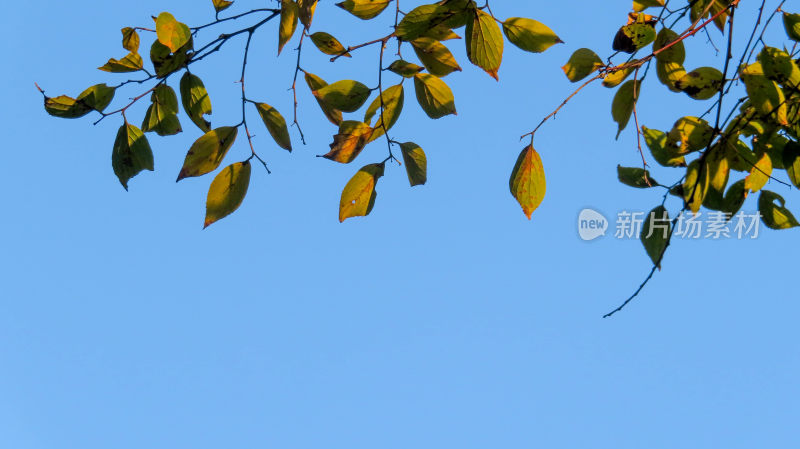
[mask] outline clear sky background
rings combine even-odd
[[[349,167],[313,157],[326,151],[334,132],[303,85],[299,114],[310,144],[289,154],[275,146],[252,110],[257,147],[274,169],[270,177],[255,165],[248,198],[237,213],[203,231],[204,204],[210,177],[174,182],[187,149],[200,134],[183,115],[184,135],[151,139],[157,171],[136,176],[125,193],[111,170],[110,155],[119,117],[92,127],[92,117],[70,122],[46,116],[34,80],[51,94],[76,94],[90,84],[124,79],[95,70],[110,57],[121,57],[120,27],[153,25],[149,17],[167,9],[192,26],[212,19],[211,1],[61,2],[10,2],[0,17],[5,68],[1,73],[4,172],[0,179],[5,205],[0,231],[0,449],[268,448],[714,448],[800,448],[797,262],[798,231],[763,231],[758,240],[675,241],[662,268],[641,297],[615,319],[600,319],[637,288],[651,266],[639,242],[605,238],[588,244],[578,238],[575,219],[588,206],[612,216],[622,209],[647,211],[660,202],[661,192],[635,190],[617,184],[615,166],[639,164],[632,125],[617,142],[610,114],[611,91],[598,85],[579,96],[537,135],[536,145],[546,165],[548,196],[530,223],[508,192],[508,176],[523,145],[518,139],[574,89],[559,68],[575,49],[586,46],[608,56],[615,28],[624,21],[631,2],[492,2],[498,17],[527,16],[549,24],[567,43],[538,56],[507,46],[499,84],[466,61],[461,41],[451,46],[466,71],[446,77],[455,93],[459,116],[428,121],[407,89],[405,112],[392,137],[419,142],[429,156],[429,184],[410,190],[403,168],[390,167],[378,186],[379,198],[371,217],[337,223],[340,190],[359,166],[385,158],[385,144],[374,143]],[[292,45],[276,60],[277,31],[273,25],[254,37],[249,74],[250,97],[271,103],[289,117]],[[237,81],[243,40],[230,41],[227,52],[196,66],[213,96],[215,126],[238,123]],[[702,113],[709,105],[667,92],[651,75],[640,110],[643,125],[667,130],[679,116]],[[309,45],[302,66],[330,81],[352,77],[376,85],[377,47],[366,48],[334,64]],[[312,30],[327,30],[349,44],[386,34],[389,14],[371,26],[322,1]],[[687,68],[719,61],[701,34],[692,41]],[[753,2],[742,2],[735,49],[741,49],[754,20]],[[767,188],[785,196],[789,207],[800,213],[798,194],[772,182]],[[248,151],[242,138],[225,161],[243,160]],[[680,173],[655,167],[655,178],[674,181]],[[265,2],[238,0],[232,12],[262,6]],[[119,102],[141,91],[134,88],[116,95]],[[718,31],[711,31],[717,46],[725,44]],[[145,105],[130,112],[139,122]]]

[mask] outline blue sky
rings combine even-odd
[[[535,137],[549,180],[547,198],[529,223],[508,192],[508,175],[523,144],[517,140],[574,89],[559,68],[580,46],[608,55],[614,31],[629,9],[629,2],[493,2],[499,17],[527,16],[549,24],[566,43],[534,56],[507,46],[499,84],[466,61],[462,44],[450,46],[466,71],[446,77],[455,93],[459,117],[428,121],[407,91],[406,109],[392,136],[419,143],[429,155],[429,185],[410,189],[403,168],[388,167],[371,217],[337,223],[340,190],[360,165],[384,159],[385,145],[374,143],[349,167],[314,157],[327,151],[333,131],[306,90],[301,88],[300,118],[310,144],[289,154],[275,146],[252,112],[258,150],[271,163],[272,176],[254,167],[249,194],[239,212],[201,231],[209,177],[173,182],[188,147],[200,135],[183,115],[184,135],[151,139],[157,171],[136,176],[125,193],[111,170],[110,154],[119,119],[67,121],[46,116],[34,80],[52,94],[76,94],[90,84],[119,80],[95,69],[110,57],[120,57],[119,27],[151,24],[149,17],[165,9],[189,24],[206,23],[213,15],[210,2],[144,0],[124,3],[94,1],[11,3],[0,20],[7,38],[0,40],[8,63],[2,73],[6,108],[2,108],[6,170],[0,181],[6,204],[0,265],[0,448],[26,449],[182,447],[289,448],[576,448],[795,448],[800,446],[797,373],[799,369],[795,251],[800,240],[797,231],[763,231],[757,240],[679,240],[670,249],[659,272],[638,301],[613,319],[600,319],[636,288],[651,267],[639,241],[607,237],[587,244],[577,237],[576,217],[587,206],[612,216],[621,210],[648,210],[660,202],[660,193],[631,189],[617,184],[615,166],[639,164],[633,127],[616,140],[609,107],[614,92],[597,85],[578,97]],[[275,60],[277,33],[273,26],[254,38],[249,69],[249,94],[290,114],[291,45]],[[215,126],[239,122],[237,86],[241,41],[231,41],[229,51],[196,67],[213,96]],[[645,126],[665,130],[681,115],[700,114],[709,106],[668,92],[652,78],[640,111]],[[331,81],[353,77],[374,86],[377,48],[366,48],[335,64],[308,46],[303,67]],[[312,29],[329,31],[349,44],[384,35],[386,28],[356,20],[324,0]],[[687,66],[707,64],[718,59],[700,34],[691,43]],[[767,188],[785,196],[789,207],[800,212],[798,194],[772,182]],[[756,17],[743,9],[739,15],[739,49]],[[229,153],[228,163],[243,159],[248,151],[242,139]],[[678,173],[655,167],[656,179],[678,179]],[[263,3],[238,0],[240,11]],[[723,40],[715,29],[710,34],[721,47]],[[139,121],[145,108],[131,110]]]

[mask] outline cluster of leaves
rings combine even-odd
[[[298,61],[293,87],[295,99],[294,124],[304,141],[297,119],[297,77],[300,72],[326,118],[337,127],[329,152],[321,157],[344,164],[353,162],[367,145],[384,136],[389,150],[387,159],[361,167],[341,192],[339,220],[368,215],[375,204],[377,182],[383,175],[388,161],[404,165],[411,187],[427,183],[427,160],[424,150],[415,142],[399,142],[388,136],[404,108],[406,80],[412,83],[419,107],[433,120],[456,114],[455,97],[444,78],[462,69],[446,43],[462,38],[469,61],[498,81],[505,39],[525,51],[539,53],[562,41],[551,29],[536,20],[514,17],[500,21],[492,13],[488,3],[480,7],[474,0],[445,0],[423,5],[403,13],[395,0],[394,31],[387,36],[347,47],[326,30],[311,31],[317,0],[280,0],[280,9],[257,9],[220,19],[220,14],[234,2],[213,0],[217,20],[192,29],[165,11],[154,18],[155,29],[123,27],[122,47],[129,53],[120,59],[110,59],[99,70],[114,73],[144,72],[146,79],[125,81],[112,88],[105,84],[94,85],[75,98],[45,96],[45,110],[56,117],[77,118],[94,111],[101,115],[100,120],[119,113],[124,118],[113,147],[111,166],[126,190],[131,179],[143,170],[154,170],[153,155],[146,134],[173,135],[184,131],[179,118],[180,108],[202,133],[188,151],[177,181],[216,172],[243,128],[251,147],[250,157],[222,168],[209,187],[205,227],[238,209],[249,187],[252,158],[267,166],[253,147],[245,108],[253,105],[278,147],[292,151],[292,141],[286,119],[274,106],[247,98],[244,86],[249,43],[257,29],[274,18],[278,19],[278,54],[298,34]],[[189,70],[192,64],[211,55],[236,35],[246,36],[241,82],[243,112],[239,124],[213,128],[207,118],[212,112],[210,97],[201,79]],[[305,37],[333,61],[341,57],[351,57],[354,50],[373,45],[381,46],[377,88],[352,79],[330,82],[301,68],[300,53]],[[511,189],[529,218],[543,198],[545,186],[541,160],[531,145],[523,151],[511,177]],[[220,36],[197,49],[193,40],[206,28],[258,13],[267,16],[252,26]],[[386,11],[393,0],[346,0],[336,5],[362,21],[376,19]],[[117,89],[127,85],[151,82],[155,85],[123,107],[107,113]],[[139,127],[128,122],[127,109],[148,95],[151,103]],[[150,49],[151,73],[139,52],[141,30],[156,34]],[[397,59],[384,65],[384,53],[390,41],[397,41]],[[385,88],[384,71],[397,77],[396,83]],[[178,73],[182,71],[177,94],[169,82]],[[405,60],[402,50],[409,45],[417,59]],[[362,119],[345,117],[365,108]],[[393,147],[401,150],[402,162],[394,156]]]

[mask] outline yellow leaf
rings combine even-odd
[[[375,190],[378,179],[384,175],[384,164],[370,164],[360,169],[348,182],[343,190],[340,201],[339,214],[339,221],[342,222],[349,218],[369,215],[374,205],[377,194]]]
[[[524,148],[520,154],[510,177],[509,185],[511,193],[517,200],[521,206],[526,216],[530,220],[533,212],[537,209],[543,200],[546,192],[546,183],[543,165],[540,157],[531,144],[528,147]]]
[[[247,192],[251,174],[251,164],[247,161],[232,164],[223,169],[215,178],[211,184],[208,192],[206,204],[206,212],[204,228],[232,213],[240,207]]]

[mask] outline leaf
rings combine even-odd
[[[745,182],[744,180],[740,180],[730,186],[724,197],[722,211],[727,213],[729,217],[733,217],[741,208],[749,192],[744,188]]]
[[[173,89],[165,84],[158,84],[151,95],[151,104],[146,113],[142,126],[142,131],[147,132],[154,131],[161,136],[173,135],[182,131],[181,125],[177,116],[178,110],[178,102],[177,97]]]
[[[575,51],[571,56],[568,62],[562,68],[568,79],[572,82],[576,82],[585,78],[593,72],[605,66],[597,54],[588,48],[582,48]]]
[[[331,150],[321,157],[341,163],[349,163],[353,161],[370,141],[373,130],[368,124],[356,121],[343,121],[337,134],[333,136],[334,141],[330,146]]]
[[[546,192],[546,184],[542,161],[539,155],[535,150],[531,144],[523,149],[518,158],[510,178],[509,185],[511,193],[521,206],[526,216],[530,220],[533,212],[537,209],[543,200]]]
[[[480,67],[496,80],[499,80],[498,71],[501,66],[504,46],[503,35],[499,26],[493,17],[487,13],[476,8],[473,20],[467,22],[466,29],[466,40],[467,56],[472,63]]]
[[[690,20],[694,23],[703,18],[715,16],[717,17],[714,21],[715,24],[720,31],[724,31],[724,27],[727,22],[728,14],[726,10],[729,6],[729,2],[722,0],[695,0],[690,4],[691,8]],[[701,16],[700,15],[706,11],[708,12]]]
[[[618,90],[612,102],[612,116],[614,121],[618,123],[618,129],[617,138],[626,127],[633,113],[638,98],[640,87],[639,81],[631,80],[624,83]]]
[[[633,0],[633,11],[640,12],[650,7],[663,7],[665,3],[664,4],[664,0]]]
[[[187,154],[182,168],[178,176],[177,181],[190,177],[200,176],[209,173],[217,168],[236,139],[238,128],[234,127],[221,127],[208,132],[194,142]]]
[[[102,111],[112,102],[116,89],[105,84],[98,84],[90,87],[85,90],[75,99],[69,96],[63,95],[56,97],[45,97],[44,103],[46,112],[53,116],[61,118],[79,118],[84,116],[93,110]]]
[[[211,130],[211,124],[203,116],[207,114],[212,114],[212,105],[207,91],[201,79],[187,71],[182,77],[180,81],[180,85],[181,101],[185,112],[194,124],[203,131],[207,132]]]
[[[642,125],[642,133],[646,143],[656,161],[661,165],[667,167],[686,167],[685,157],[681,156],[673,156],[667,149],[667,134],[661,131],[647,128]]]
[[[785,12],[783,14],[783,19],[784,27],[788,37],[796,42],[800,42],[800,14],[792,14]]]
[[[784,149],[783,158],[783,164],[792,183],[795,187],[800,188],[800,143],[792,141],[790,141]]]
[[[439,77],[443,77],[455,71],[461,71],[461,68],[447,47],[435,40],[427,37],[423,37],[411,41],[412,47],[420,60],[428,71],[432,74]]]
[[[158,17],[156,21],[156,34],[160,43],[170,49],[171,53],[176,53],[179,49],[189,42],[191,38],[191,33],[189,27],[184,24],[177,21],[172,14],[163,11]]]
[[[310,28],[314,15],[315,10],[317,5],[317,0],[297,0],[300,21],[304,26],[306,30]]]
[[[337,126],[341,124],[343,120],[342,112],[332,107],[320,99],[317,93],[318,90],[328,85],[324,80],[309,72],[304,72],[304,77],[307,84],[311,90],[323,112],[330,122]]]
[[[251,165],[249,161],[245,161],[232,164],[224,168],[215,178],[211,184],[207,195],[206,208],[206,214],[204,224],[204,228],[229,215],[238,209],[241,205],[246,195],[249,185],[251,174]]]
[[[373,19],[386,9],[386,8],[391,2],[391,0],[347,0],[336,4],[339,7],[359,18],[365,20]]]
[[[617,167],[618,178],[621,183],[634,188],[651,188],[659,185],[658,182],[653,179],[648,170],[632,167],[623,167],[619,165]]]
[[[635,66],[631,65],[628,67],[614,71],[609,71],[603,80],[602,85],[605,87],[612,88],[617,86],[623,82],[629,75],[635,71]],[[639,60],[633,60],[629,63],[633,64]]]
[[[706,100],[711,98],[718,94],[723,81],[723,74],[715,68],[711,67],[701,67],[687,73],[679,80],[675,83],[675,87],[688,95],[692,98],[698,100]]]
[[[316,96],[334,109],[345,112],[355,112],[366,102],[370,94],[370,89],[362,83],[351,80],[343,80],[323,87],[315,91]]]
[[[785,208],[785,200],[779,194],[766,190],[762,190],[758,202],[759,211],[762,216],[762,220],[769,228],[777,230],[787,229],[800,226],[797,220],[789,210]],[[775,205],[776,200],[780,205]]]
[[[188,52],[192,49],[193,43],[191,39],[173,55],[169,48],[160,43],[158,40],[154,41],[151,47],[150,55],[156,74],[159,78],[163,78],[186,66],[188,59]]]
[[[616,51],[621,51],[627,53],[633,53],[642,48],[648,45],[654,41],[656,37],[654,26],[648,23],[634,23],[621,27],[618,31],[615,37],[611,48]]]
[[[226,9],[232,5],[234,1],[228,0],[212,0],[215,11],[218,13]]]
[[[404,89],[402,83],[385,89],[373,102],[368,109],[365,115],[364,121],[369,124],[372,119],[381,110],[381,103],[383,103],[383,110],[382,117],[379,115],[375,125],[373,127],[373,132],[369,142],[373,141],[385,134],[385,131],[392,128],[396,123],[402,111],[404,104]],[[384,131],[383,119],[387,121]]]
[[[751,102],[756,108],[760,115],[765,117],[772,116],[780,124],[785,126],[788,125],[788,107],[786,103],[785,95],[779,85],[765,76],[762,68],[761,63],[755,63],[748,66],[741,71],[741,78],[744,83]]]
[[[293,0],[281,0],[281,11],[279,29],[279,39],[278,54],[280,54],[283,48],[292,37],[297,27],[299,12],[298,4]]]
[[[711,142],[713,137],[713,129],[706,120],[695,117],[688,116],[678,119],[667,136],[667,145],[672,149],[674,153],[682,155],[707,148]]]
[[[674,31],[668,28],[662,28],[657,35],[653,47],[654,53],[658,62],[683,64],[685,60],[685,47],[683,41],[679,41],[676,43],[665,49],[665,47],[678,39],[679,35]]]
[[[686,205],[695,215],[699,210],[703,203],[709,188],[709,184],[708,167],[704,163],[701,167],[700,160],[694,160],[689,165],[687,169],[687,173],[683,183],[683,194]]]
[[[415,90],[418,102],[429,117],[433,119],[438,119],[451,114],[456,115],[457,113],[452,92],[445,82],[439,78],[430,74],[420,73],[414,77]]]
[[[113,146],[112,157],[112,166],[115,173],[125,190],[128,190],[128,181],[143,170],[154,171],[154,163],[152,151],[146,138],[141,130],[132,125],[126,123],[119,129]]]
[[[657,61],[656,65],[657,75],[660,82],[669,88],[672,92],[682,92],[676,85],[687,73],[681,64],[673,62],[665,62]]]
[[[292,150],[291,140],[286,122],[283,116],[273,107],[264,103],[256,103],[255,105],[263,121],[269,132],[277,144],[282,148],[291,152]]]
[[[769,180],[773,170],[773,165],[769,154],[764,153],[758,161],[752,168],[749,175],[745,178],[745,189],[755,193],[761,190],[766,185]]]
[[[415,64],[400,59],[393,62],[387,69],[405,78],[413,78],[416,74],[421,72],[424,68]]]
[[[412,142],[400,143],[400,145],[403,159],[406,169],[409,181],[411,186],[424,185],[427,181],[427,158],[422,148]]]
[[[671,234],[671,224],[668,213],[665,207],[660,205],[649,212],[643,224],[640,239],[648,255],[653,263],[660,269],[660,264],[663,254],[668,246]]]
[[[137,53],[140,45],[140,38],[138,34],[134,28],[126,27],[121,30],[123,36],[122,40],[122,44],[123,48],[134,54]]]
[[[347,54],[345,47],[333,36],[324,32],[317,32],[310,35],[311,40],[318,49],[325,54],[332,55],[340,55],[346,57],[352,57],[348,52]]]
[[[524,18],[514,17],[506,20],[503,24],[503,30],[505,35],[512,44],[525,51],[536,53],[541,53],[556,44],[563,42],[549,27],[535,20]]]
[[[350,217],[368,216],[374,206],[377,195],[375,189],[378,179],[382,177],[384,173],[384,164],[370,164],[361,168],[349,181],[343,190],[340,201],[339,214],[339,221],[343,222]]]
[[[141,56],[136,53],[130,53],[120,60],[110,58],[106,64],[98,68],[100,70],[113,73],[126,73],[138,71],[143,68],[143,61]]]
[[[785,86],[795,88],[800,87],[800,68],[798,65],[786,51],[771,47],[764,47],[758,56],[758,60],[761,64],[764,76]]]
[[[437,25],[442,23],[455,14],[446,7],[436,4],[418,6],[407,13],[399,23],[395,31],[395,35],[401,40],[410,41],[423,36],[425,32]]]

